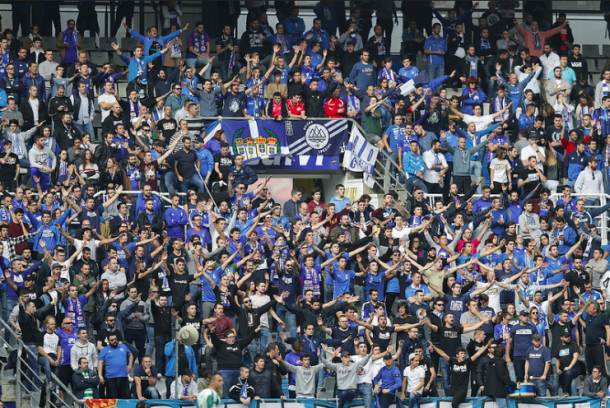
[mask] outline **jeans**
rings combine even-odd
[[[413,176],[410,177],[410,178],[406,180],[405,185],[406,189],[411,194],[416,187],[421,188],[424,192],[426,194],[428,193],[428,189],[423,180],[417,177]]]
[[[255,355],[259,354],[263,355],[265,352],[269,335],[269,331],[268,327],[261,327],[260,337],[255,339],[248,345],[248,349],[250,353],[250,358],[253,362]]]
[[[288,329],[290,333],[290,337],[295,338],[297,333],[296,328],[296,315],[290,312],[282,305],[278,303],[276,312],[279,318],[286,324]],[[278,328],[278,332],[284,332],[284,330],[280,325]]]
[[[495,399],[496,403],[498,406],[498,408],[507,408],[506,398],[500,398],[496,397]]]
[[[46,192],[50,179],[50,175],[47,173],[43,173],[37,168],[31,168],[29,173],[34,181],[35,176],[39,178],[41,190]],[[38,185],[35,181],[32,182],[33,186],[33,187],[37,189]]]
[[[422,394],[418,393],[409,393],[408,396],[408,406],[412,408],[413,408],[421,398],[422,396]],[[403,401],[403,403],[407,402],[407,399],[405,394],[405,401]]]
[[[356,396],[356,392],[353,390],[340,390],[342,391],[338,391],[337,395],[339,399],[338,408],[343,408],[346,403],[354,400]]]
[[[428,74],[430,80],[437,78],[443,75],[444,75],[444,65],[434,64],[428,63],[426,70]]]
[[[516,382],[523,382],[525,374],[525,367],[526,357],[524,356],[515,356],[513,359],[514,369],[516,378]]]
[[[153,352],[155,349],[155,341],[154,330],[154,326],[147,325],[146,327],[147,335],[147,341],[145,345],[146,355],[150,356],[152,359]]]
[[[161,175],[160,180],[161,181],[160,186],[161,192],[166,192],[170,194],[170,195],[175,193],[175,187],[177,179],[175,173],[171,171],[168,172]]]
[[[3,309],[3,320],[8,324],[9,320],[9,316],[12,311],[17,304],[18,304],[18,300],[9,298],[10,299],[6,299],[6,309]],[[5,329],[5,333],[4,337],[6,342],[10,342],[11,335],[9,331]]]
[[[216,348],[210,347],[206,347],[205,350],[204,355],[206,367],[207,370],[213,370],[213,357],[217,355]]]
[[[38,361],[39,366],[43,369],[46,376],[49,384],[53,384],[52,375],[53,374],[57,375],[59,367],[57,366],[52,366],[50,361],[47,357],[41,356],[39,356]]]
[[[142,391],[142,396],[147,399],[161,399],[160,393],[159,392],[154,386],[150,386],[148,387]],[[132,399],[137,399],[137,393],[132,394]]]
[[[138,351],[139,359],[138,361],[141,363],[141,359],[145,356],[146,331],[141,329],[135,329],[125,328],[124,331],[124,337],[125,343],[130,344],[135,343],[135,347]],[[134,363],[135,361],[135,355],[134,357]]]
[[[392,114],[390,113],[385,105],[380,105],[379,108],[381,112],[382,116],[382,125],[384,129],[386,129],[390,126],[392,119]]]
[[[389,408],[389,407],[394,401],[396,396],[395,393],[390,392],[390,393],[385,394],[381,393],[378,394],[380,408]]]
[[[534,383],[536,390],[536,395],[539,397],[546,397],[547,391],[547,387],[549,380],[547,379],[545,380],[530,380]]]
[[[26,158],[24,158],[19,160],[19,164],[20,168],[23,168],[30,169],[31,165],[29,160]],[[30,178],[30,172],[28,171],[29,172],[25,174],[22,181],[22,184],[26,185]]]
[[[479,178],[481,177],[482,171],[482,163],[479,161],[471,160],[470,165],[471,172],[474,172],[474,177],[475,183],[478,182]],[[483,191],[482,190],[483,185],[481,183],[477,189],[477,193],[479,194]]]
[[[155,355],[155,366],[160,374],[165,375],[166,367],[166,358],[164,354],[164,349],[167,343],[172,341],[172,337],[154,336],[155,345],[155,349],[157,352]]]
[[[567,393],[571,396],[578,396],[578,392],[577,388],[576,379],[580,374],[578,366],[576,366],[571,369],[563,372],[559,377],[559,382],[561,385],[565,396]]]
[[[190,178],[183,178],[183,182],[179,182],[179,188],[178,188],[180,192],[187,192],[188,189],[191,184],[197,186],[198,192],[198,193],[202,193],[205,192],[205,188],[204,183],[200,175],[196,173]]]
[[[226,82],[229,81],[230,77],[237,71],[241,70],[242,65],[239,61],[235,61],[234,66],[231,70],[231,72],[229,75],[229,60],[225,60],[227,61],[219,61],[219,66],[221,78]]]
[[[85,124],[74,123],[74,127],[78,129],[80,131],[81,135],[81,137],[84,132],[88,132],[91,136],[91,140],[95,140],[95,135],[93,125],[91,121],[90,121]]]
[[[359,397],[362,397],[363,401],[364,408],[373,408],[374,404],[373,403],[372,390],[372,386],[371,384],[361,383],[363,384],[358,384],[357,392]]]
[[[26,388],[32,391],[32,384],[31,380],[32,378],[36,389],[37,388],[40,388],[42,383],[40,379],[40,367],[38,363],[38,349],[37,345],[26,345],[34,354],[28,353],[24,351],[24,353],[27,353],[27,359],[29,368],[27,376],[30,380],[26,381]]]
[[[228,397],[230,388],[234,381],[238,379],[240,377],[240,373],[238,369],[234,371],[224,371],[220,372],[221,375],[223,379],[223,396],[227,395]]]
[[[441,358],[440,361],[440,367],[442,374],[443,385],[443,389],[445,393],[445,396],[449,396],[450,392],[450,388],[451,372],[449,362],[447,361],[443,358]]]
[[[204,66],[209,62],[209,58],[207,57],[203,57],[199,58],[187,58],[186,60],[186,64],[188,68],[194,68],[198,65],[202,65]],[[211,71],[211,69],[208,69],[204,74],[204,79],[210,79]]]

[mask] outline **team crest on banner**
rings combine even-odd
[[[222,128],[225,132],[228,142],[232,149],[233,155],[243,155],[245,158],[245,162],[256,160],[288,155],[290,152],[286,141],[286,137],[283,122],[272,121],[270,120],[262,121],[248,120],[250,121],[222,120]]]
[[[286,130],[286,134],[288,141],[291,155],[296,156],[308,155],[309,156],[339,156],[347,143],[348,135],[348,121],[341,119],[324,121],[320,120],[296,121],[285,121]]]

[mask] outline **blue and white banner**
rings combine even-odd
[[[251,120],[246,121],[240,120],[222,120],[222,128],[225,132],[229,144],[234,155],[244,155],[246,164],[254,160],[272,158],[278,156],[285,156],[291,154],[286,139],[284,123],[270,120],[261,121]]]
[[[287,141],[288,141],[291,156],[339,156],[345,148],[348,137],[348,122],[343,119],[320,121],[311,120],[299,121],[284,121]]]
[[[342,166],[354,172],[363,172],[364,174],[363,180],[368,187],[374,187],[373,173],[379,150],[377,147],[369,143],[358,127],[354,126],[352,129],[350,139],[346,148]]]

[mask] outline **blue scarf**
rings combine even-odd
[[[536,50],[540,50],[542,49],[542,45],[541,41],[538,30],[537,32],[533,33],[534,39],[534,49]]]

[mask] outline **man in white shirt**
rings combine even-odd
[[[187,400],[194,403],[197,399],[198,393],[198,388],[197,381],[193,379],[193,374],[189,368],[181,368],[181,372],[180,378],[176,380],[178,383],[178,392],[179,398],[176,394],[176,385],[173,381],[171,385],[170,399],[174,399]]]
[[[538,82],[538,78],[542,72],[543,68],[540,65],[535,71],[535,75],[526,86],[525,89],[531,89],[535,95],[540,95],[541,89]],[[531,72],[532,68],[527,66],[524,71],[523,71],[521,66],[516,66],[514,70],[519,82],[523,81]]]
[[[401,401],[404,401],[407,395],[409,396],[409,407],[413,407],[421,398],[425,384],[425,370],[421,367],[419,367],[419,357],[414,352],[409,355],[410,366],[406,367],[403,373],[402,393],[400,396]]]
[[[423,177],[429,193],[436,194],[441,194],[442,181],[445,174],[449,168],[446,160],[443,154],[440,153],[441,143],[437,140],[433,140],[431,146],[431,150],[424,152],[423,157],[424,163],[426,167],[426,170]]]
[[[521,152],[521,160],[524,167],[528,166],[529,157],[534,156],[537,158],[537,167],[543,172],[543,164],[545,160],[545,149],[541,146],[538,145],[538,139],[536,133],[530,133],[528,138],[529,146],[524,147]]]
[[[107,118],[111,111],[112,106],[118,103],[116,96],[116,92],[112,82],[108,81],[104,83],[104,90],[103,94],[98,97],[98,104],[100,108],[101,112],[101,123]]]
[[[560,64],[560,60],[558,55],[552,51],[550,44],[546,43],[543,48],[543,53],[540,57],[541,64],[543,69],[540,75],[540,82],[543,90],[544,89],[548,80],[549,76],[552,72],[552,70]],[[544,93],[543,95],[546,101],[546,96]]]
[[[574,190],[577,195],[596,194],[604,194],[603,181],[603,177],[601,171],[597,170],[597,166],[599,159],[595,156],[590,156],[587,161],[587,167],[582,171],[580,173],[574,185]],[[586,197],[580,197],[586,200],[586,205],[590,205],[594,202],[599,200],[597,196],[588,198]]]
[[[603,79],[597,83],[595,91],[595,105],[602,107],[602,98],[605,96],[610,94],[610,70],[604,70],[602,74]]]

